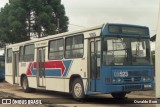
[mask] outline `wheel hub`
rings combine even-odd
[[[74,89],[75,95],[78,97],[80,97],[82,93],[82,88],[81,84],[77,83],[76,82]]]

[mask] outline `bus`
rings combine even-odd
[[[5,79],[5,56],[4,55],[0,55],[0,81],[4,81]]]
[[[45,37],[14,44],[6,46],[6,71],[5,75],[6,81],[12,84],[17,84],[21,86],[25,92],[31,92],[36,89],[49,90],[71,93],[75,99],[83,99],[86,95],[103,94],[111,94],[115,98],[123,98],[129,93],[133,91],[145,91],[154,89],[154,74],[151,56],[149,28],[145,26],[126,24],[107,23],[102,25],[90,28],[77,31],[62,33]]]

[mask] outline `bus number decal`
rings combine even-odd
[[[128,77],[128,72],[126,71],[121,71],[119,72],[114,72],[114,76],[117,77]]]

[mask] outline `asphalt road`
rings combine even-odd
[[[141,104],[137,103],[139,101],[145,100],[146,98],[146,101],[151,100],[147,98],[155,98],[152,96],[136,95],[128,94],[125,99],[114,99],[109,95],[104,94],[102,95],[91,96],[87,97],[87,99],[79,101],[74,100],[70,94],[57,92],[53,91],[50,91],[38,90],[34,93],[24,93],[21,87],[20,87],[3,82],[4,83],[0,83],[0,98],[15,98],[18,100],[23,98],[23,100],[40,100],[42,101],[42,105],[38,104],[39,105],[13,105],[11,106],[14,107],[20,106],[31,107],[35,106],[36,107],[56,107],[54,106],[63,107],[156,107],[156,105],[154,104]],[[11,105],[0,105],[1,106],[6,107],[4,106],[10,107]],[[134,104],[132,103],[135,102],[137,102]],[[139,99],[142,98],[144,99]],[[153,100],[154,102],[154,99]]]

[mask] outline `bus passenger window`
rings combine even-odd
[[[12,61],[12,49],[7,49],[7,63],[11,63]]]
[[[49,59],[62,59],[63,57],[64,43],[63,39],[60,39],[56,40],[50,41],[49,46]]]
[[[0,56],[0,68],[5,68],[5,56],[1,55],[3,56]]]
[[[84,36],[82,35],[75,35],[77,36],[67,37],[66,39],[66,43],[65,50],[66,48],[65,53],[65,57],[68,58],[82,58],[83,56],[83,50]]]
[[[20,62],[23,61],[23,46],[21,46],[19,52],[19,60]]]
[[[24,61],[33,61],[34,59],[34,45],[28,45],[24,46]]]

